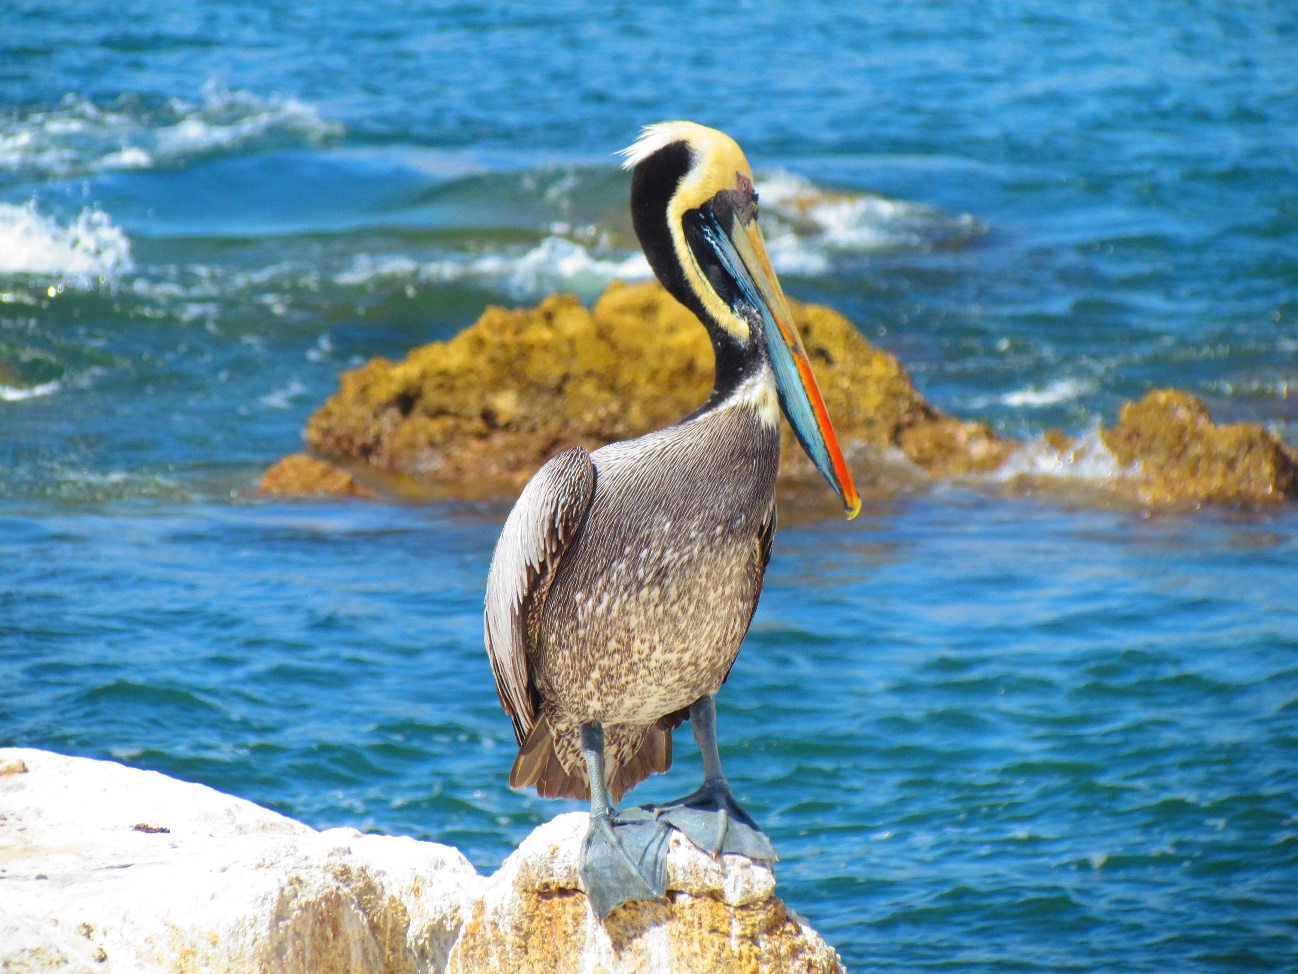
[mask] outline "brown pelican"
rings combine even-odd
[[[529,482],[509,515],[494,553],[486,591],[485,638],[500,700],[512,720],[519,747],[509,783],[549,797],[590,797],[591,815],[580,869],[589,899],[602,918],[624,901],[665,896],[666,839],[671,826],[714,855],[725,851],[774,860],[771,843],[733,797],[722,770],[716,741],[714,697],[734,663],[758,601],[776,524],[775,481],[779,458],[781,406],[806,452],[854,516],[861,506],[758,226],[758,199],[750,166],[738,145],[726,134],[690,122],[669,122],[650,126],[623,154],[632,179],[630,204],[635,231],[653,271],[671,294],[696,314],[711,337],[716,361],[714,390],[701,408],[674,426],[589,452],[577,445],[551,458]],[[706,770],[702,788],[678,802],[613,812],[626,790],[672,763],[672,731],[689,717]]]

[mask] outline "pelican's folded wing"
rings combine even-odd
[[[534,692],[528,666],[529,638],[528,613],[538,611],[554,570],[585,519],[595,490],[595,469],[586,450],[575,446],[553,457],[535,474],[522,493],[506,521],[494,553],[487,582],[484,618],[485,642],[502,706],[512,719],[520,746],[535,722]]]

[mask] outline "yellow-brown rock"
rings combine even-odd
[[[306,436],[313,451],[406,477],[390,480],[394,490],[446,496],[510,495],[553,453],[577,443],[591,449],[668,425],[700,406],[711,388],[714,356],[698,320],[655,282],[636,285],[613,284],[590,310],[571,295],[554,295],[526,309],[488,308],[477,322],[453,339],[416,348],[399,364],[380,358],[342,376],[339,390],[310,418]],[[993,475],[992,480],[1151,505],[1215,502],[1270,502],[1298,496],[1295,454],[1265,429],[1251,424],[1213,425],[1202,403],[1187,393],[1161,390],[1125,407],[1118,425],[1084,441],[1086,464],[1075,463],[1073,440],[1054,430],[1038,443],[1026,444],[1000,437],[985,423],[964,421],[943,413],[922,398],[895,357],[872,347],[848,319],[828,307],[790,302],[844,452],[862,491],[890,491],[914,478]],[[781,459],[783,498],[819,507],[831,501],[826,490],[809,488],[815,471],[785,423]],[[1113,474],[1097,480],[1094,451],[1113,453]],[[891,456],[910,463],[879,462]]]
[[[568,295],[553,295],[531,309],[488,308],[479,321],[451,340],[417,348],[400,364],[380,358],[342,376],[340,390],[308,421],[307,442],[320,454],[358,459],[384,470],[411,472],[442,485],[473,492],[517,488],[553,453],[574,443],[593,448],[668,425],[699,406],[711,388],[713,366],[711,346],[696,318],[655,283],[630,286],[614,283],[590,310]],[[849,320],[827,307],[790,302],[845,453],[858,468],[865,457],[892,448],[904,451],[920,466],[940,474],[993,470],[1012,449],[983,424],[962,423],[938,412],[921,397],[893,355],[873,349]],[[813,469],[785,425],[782,464],[784,473],[810,473]]]
[[[260,488],[267,493],[280,496],[325,496],[371,498],[375,493],[357,484],[350,473],[328,462],[303,454],[295,454],[284,458],[269,469],[260,480]]]
[[[536,974],[690,972],[694,974],[839,974],[844,970],[837,952],[774,895],[774,875],[767,865],[728,855],[714,861],[677,834],[672,837],[667,879],[669,901],[635,902],[617,909],[601,924],[588,904],[578,875],[578,857],[588,816],[570,812],[537,829],[502,866],[469,911],[448,961],[447,972],[497,971]]]
[[[938,413],[934,410],[930,419],[900,427],[898,431],[898,445],[911,461],[935,476],[953,476],[991,472],[1000,468],[1019,445],[1016,441],[1000,438],[987,423],[963,421]]]
[[[1267,430],[1255,423],[1214,424],[1204,403],[1192,394],[1173,389],[1154,390],[1138,401],[1125,403],[1116,427],[1101,430],[1101,438],[1123,467],[1139,465],[1132,482],[1141,502],[1158,505],[1209,502],[1265,503],[1282,501],[1298,493],[1298,456]]]

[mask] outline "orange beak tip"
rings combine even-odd
[[[861,509],[861,501],[858,495],[853,491],[846,503],[847,513],[847,520],[852,520],[856,518]]]

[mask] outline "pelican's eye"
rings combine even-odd
[[[721,207],[730,211],[744,225],[748,225],[758,217],[757,196],[751,177],[737,171],[735,181],[735,189],[719,191],[714,198],[714,204],[719,203]]]

